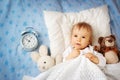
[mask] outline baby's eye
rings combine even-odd
[[[85,38],[85,36],[82,36],[82,38]]]
[[[77,35],[74,35],[74,37],[77,37]]]

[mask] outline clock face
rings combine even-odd
[[[38,42],[37,38],[34,34],[30,33],[28,33],[24,35],[22,39],[22,44],[25,49],[32,50],[36,48],[38,44]]]

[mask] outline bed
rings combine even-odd
[[[0,77],[2,80],[22,80],[23,76],[28,75],[32,77],[36,77],[38,74],[41,74],[36,65],[36,63],[33,62],[30,56],[30,52],[26,51],[21,48],[20,39],[21,39],[21,32],[23,32],[26,27],[33,27],[39,33],[39,36],[38,39],[39,39],[39,45],[43,44],[49,47],[52,56],[55,56],[59,51],[61,51],[61,53],[65,50],[69,43],[69,35],[61,35],[61,32],[59,31],[60,32],[58,37],[62,36],[62,38],[60,39],[59,40],[61,40],[59,43],[58,40],[52,40],[56,38],[53,38],[49,36],[53,36],[49,28],[48,25],[54,26],[50,24],[51,23],[49,19],[53,20],[55,20],[55,14],[58,14],[58,16],[56,16],[56,19],[58,19],[59,16],[59,19],[63,20],[61,18],[61,16],[64,16],[62,18],[66,18],[64,20],[68,21],[68,18],[66,17],[71,16],[70,19],[72,19],[73,21],[71,21],[70,25],[64,25],[62,24],[63,27],[61,28],[63,30],[64,34],[71,34],[66,32],[69,32],[70,28],[64,27],[64,26],[69,26],[76,22],[75,21],[80,21],[76,18],[77,20],[74,21],[74,18],[77,15],[84,15],[81,13],[86,12],[86,10],[88,10],[91,9],[94,10],[93,8],[101,7],[101,6],[107,6],[107,10],[105,10],[106,15],[104,18],[105,19],[106,16],[106,21],[105,23],[107,23],[101,26],[107,26],[107,27],[103,27],[106,28],[106,29],[103,30],[107,30],[109,32],[103,31],[107,33],[103,33],[104,36],[109,34],[114,34],[116,36],[117,45],[120,51],[120,36],[119,28],[120,28],[120,23],[119,22],[120,21],[120,1],[119,0],[99,0],[99,1],[96,1],[96,0],[74,0],[73,2],[72,0],[30,0],[29,2],[28,0],[17,0],[17,1],[14,1],[14,0],[7,0],[8,1],[0,0],[0,5],[2,6],[0,7],[0,43],[1,43],[1,48],[0,48],[0,64],[2,65],[0,66]],[[120,63],[117,63],[117,64],[109,64],[106,67],[107,68],[106,75],[109,76],[109,78],[114,80],[119,80],[120,77],[118,75],[120,75],[119,71],[120,72],[119,66],[120,67]],[[94,24],[94,21],[93,22],[91,21],[91,24],[95,25],[95,26],[99,24],[101,25],[99,22],[98,24]],[[61,24],[60,23],[66,22],[65,21],[62,22],[60,22],[60,20],[57,20],[57,23]],[[56,46],[60,45],[59,48],[61,49],[54,49]],[[95,45],[97,43],[97,40],[96,40],[98,38],[94,39]],[[53,15],[54,18],[53,19],[50,18],[51,15]],[[56,27],[59,27],[59,25],[53,24],[56,25]],[[60,42],[62,42],[63,45],[60,45],[61,43]],[[66,38],[63,40],[64,37],[65,36]],[[74,16],[71,16],[71,15],[74,15]],[[84,17],[85,20],[86,18]],[[80,18],[81,16],[79,16]],[[97,20],[95,20],[96,22]],[[68,24],[69,22],[67,22]],[[58,28],[55,28],[58,29]],[[97,32],[94,32],[97,33]],[[56,44],[56,45],[53,45]],[[107,13],[106,12],[107,11]]]

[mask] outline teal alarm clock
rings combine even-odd
[[[38,39],[38,35],[37,31],[35,31],[32,27],[28,27],[25,29],[26,30],[22,32],[21,37],[21,44],[23,49],[27,51],[31,51],[35,50],[38,46],[39,42]]]

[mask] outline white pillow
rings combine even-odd
[[[109,23],[110,21],[108,11],[107,5],[106,5],[99,7],[86,10],[78,12],[79,13],[66,13],[51,11],[44,11],[44,18],[46,26],[48,30],[49,39],[50,41],[50,46],[51,54],[54,58],[56,55],[56,54],[63,53],[65,49],[69,46],[70,40],[71,29],[74,24],[79,22],[83,22],[83,21],[88,23],[92,26],[93,30],[93,45],[98,44],[98,38],[101,36],[106,36],[111,34],[110,31],[110,27]]]

